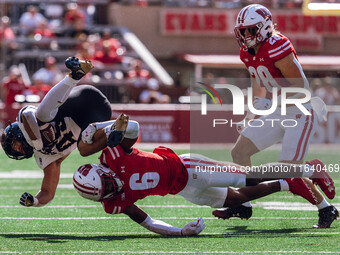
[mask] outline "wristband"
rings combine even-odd
[[[39,200],[35,197],[33,197],[33,206],[38,207],[39,203]]]

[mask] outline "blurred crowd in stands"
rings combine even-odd
[[[105,18],[105,5],[95,5],[89,2],[85,4],[68,3],[45,2],[38,4],[7,4],[5,8],[1,8],[0,33],[1,60],[0,65],[1,79],[0,102],[8,106],[15,102],[40,102],[46,94],[68,71],[64,65],[64,60],[68,57],[74,55],[81,59],[90,59],[96,68],[92,73],[86,76],[82,83],[94,84],[106,94],[112,103],[177,103],[180,93],[184,94],[186,89],[176,82],[174,89],[181,92],[175,92],[164,87],[148,66],[123,38],[118,28],[107,25]],[[106,3],[113,2],[143,6],[160,4],[165,6],[174,7],[179,6],[200,7],[239,8],[254,2],[250,0],[162,0],[132,0],[110,1]],[[334,79],[321,77],[311,80],[311,86],[315,95],[322,97],[327,104],[340,104],[339,87]],[[255,3],[260,3],[272,8],[300,8],[303,0],[259,0]],[[242,70],[241,75],[247,72]],[[226,101],[232,103],[231,99]]]
[[[107,26],[104,21],[102,25],[99,17],[95,18],[99,11],[100,5],[96,6],[90,3],[79,5],[74,2],[67,4],[44,3],[40,4],[14,5],[7,6],[6,13],[1,14],[0,30],[1,56],[7,56],[2,59],[2,86],[0,92],[0,99],[8,106],[15,102],[40,102],[44,96],[57,82],[61,80],[68,71],[64,65],[64,60],[69,56],[75,56],[81,59],[87,59],[92,61],[95,67],[94,71],[85,78],[81,83],[97,84],[104,85],[99,89],[109,91],[109,100],[114,103],[165,103],[176,102],[176,98],[171,98],[162,94],[159,90],[162,85],[152,72],[122,37],[118,28]]]

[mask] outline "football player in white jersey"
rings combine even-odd
[[[281,92],[284,87],[309,89],[309,85],[298,59],[295,51],[289,39],[274,29],[271,12],[264,6],[257,4],[253,4],[245,7],[240,11],[237,17],[235,29],[236,38],[240,45],[240,58],[250,73],[254,108],[258,110],[264,110],[271,109],[272,105],[273,92],[278,91],[278,108],[271,114],[262,116],[259,120],[263,121],[264,125],[260,127],[251,126],[245,127],[249,120],[254,119],[254,114],[248,113],[243,123],[243,129],[232,151],[233,162],[245,166],[251,166],[251,156],[279,142],[283,143],[278,161],[293,164],[302,164],[306,156],[310,140],[318,126],[318,120],[324,117],[320,108],[312,107],[310,100],[302,105],[309,114],[305,114],[295,105],[287,105],[286,115],[281,115]],[[329,204],[310,180],[306,180],[318,198],[317,207],[319,211],[319,222],[313,227],[320,228],[328,228],[339,214],[335,207]],[[329,182],[330,178],[325,171],[325,176],[313,182],[319,186],[329,199],[333,199],[335,195],[334,182]],[[238,208],[216,212],[220,218],[226,218],[246,212],[251,215],[250,203]],[[294,127],[283,127],[280,122],[287,119],[293,119],[298,124]],[[301,99],[306,96],[302,93],[289,93],[287,99]],[[273,119],[277,122],[265,121]],[[266,98],[267,94],[270,99]],[[310,177],[307,173],[306,177]]]
[[[112,112],[110,103],[106,97],[97,89],[93,86],[87,85],[82,85],[76,86],[80,79],[87,73],[91,71],[93,67],[90,61],[81,61],[74,57],[70,57],[65,62],[66,66],[72,71],[66,77],[52,88],[42,101],[37,108],[33,106],[28,106],[21,109],[17,117],[17,121],[6,127],[1,137],[1,144],[5,152],[10,158],[18,160],[34,156],[37,164],[43,170],[44,174],[40,191],[34,196],[26,192],[20,197],[20,203],[24,206],[43,206],[50,202],[54,197],[59,180],[61,163],[76,147],[80,139],[80,134],[89,124],[106,121],[110,120]],[[92,124],[91,128],[95,129],[95,124]],[[80,154],[84,152],[79,148]]]

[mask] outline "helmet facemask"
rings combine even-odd
[[[123,185],[121,181],[115,174],[113,171],[101,165],[93,164],[89,164],[79,167],[75,173],[73,179],[73,183],[75,188],[82,197],[95,201],[101,201],[106,199],[111,198],[121,193]]]
[[[254,47],[263,41],[263,37],[260,32],[261,28],[262,30],[263,24],[261,23],[257,23],[257,24],[249,26],[244,26],[236,27],[234,30],[237,40],[240,46],[241,47],[245,50]],[[246,30],[248,31],[248,35],[246,37]]]
[[[119,178],[118,179],[114,173],[111,173],[109,174],[99,169],[97,171],[101,179],[102,187],[101,201],[102,200],[107,199],[112,197],[122,192],[122,183]]]
[[[6,127],[1,137],[1,144],[7,156],[12,159],[21,160],[23,159],[32,157],[33,153],[33,147],[30,146],[27,142],[22,132],[19,127],[17,122],[11,123],[9,121],[10,125]]]

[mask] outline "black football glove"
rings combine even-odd
[[[87,60],[79,60],[78,58],[74,57],[70,57],[65,60],[65,64],[67,68],[71,70],[70,77],[76,80],[79,80],[89,72],[93,69],[93,65],[92,65],[91,61]]]
[[[34,200],[33,195],[30,194],[26,192],[22,194],[20,200],[20,204],[27,207],[33,206]]]

